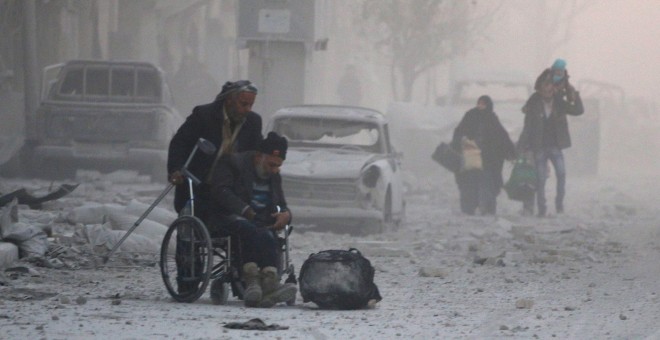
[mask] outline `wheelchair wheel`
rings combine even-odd
[[[229,294],[230,287],[229,283],[228,283],[221,279],[216,279],[212,281],[210,289],[210,296],[213,304],[218,305],[224,305],[227,303]]]
[[[213,256],[210,236],[203,222],[194,216],[181,216],[172,223],[166,233],[162,243],[160,260],[161,274],[167,290],[174,299],[179,302],[194,302],[203,294],[209,283],[212,267]]]

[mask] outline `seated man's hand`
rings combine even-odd
[[[184,182],[184,178],[183,174],[179,171],[178,170],[173,172],[168,176],[168,180],[171,184],[176,185],[182,184]]]
[[[255,211],[250,207],[248,207],[243,213],[243,215],[246,219],[250,221],[254,220],[254,219],[256,215]]]
[[[285,211],[271,214],[272,217],[275,217],[276,220],[272,227],[272,229],[278,231],[282,229],[289,223],[291,215],[288,211]]]

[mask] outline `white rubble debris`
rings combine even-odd
[[[373,309],[353,311],[324,311],[298,297],[295,306],[278,306],[272,309],[250,309],[231,296],[227,306],[212,305],[208,291],[194,304],[174,303],[163,284],[156,262],[163,233],[175,215],[170,194],[136,229],[106,266],[98,261],[135,222],[164,187],[138,178],[129,183],[130,173],[112,175],[92,174],[76,191],[35,211],[18,205],[19,221],[31,225],[50,225],[52,231],[46,256],[51,266],[21,260],[12,265],[13,270],[0,272],[0,325],[6,338],[236,338],[266,336],[303,339],[368,338],[394,339],[469,338],[564,338],[659,338],[660,266],[660,220],[656,205],[660,184],[655,179],[633,178],[622,180],[570,178],[566,214],[541,219],[520,216],[521,203],[509,201],[500,194],[497,217],[463,216],[459,211],[454,179],[437,173],[438,186],[408,194],[406,221],[399,230],[361,237],[295,228],[290,240],[292,261],[297,271],[310,254],[328,249],[359,249],[376,268],[375,281],[384,299]],[[276,323],[290,328],[270,333],[222,329],[224,323],[243,322],[257,317],[269,324]],[[36,188],[50,184],[36,180],[2,180],[4,191],[27,186]],[[127,258],[149,260],[130,262]]]

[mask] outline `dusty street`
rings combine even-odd
[[[13,271],[4,271],[0,288],[0,339],[144,339],[148,338],[225,339],[262,337],[277,339],[381,339],[484,338],[599,339],[660,338],[660,261],[660,216],[658,209],[660,184],[653,177],[604,179],[569,178],[566,213],[558,216],[553,213],[548,218],[520,217],[520,203],[509,201],[504,193],[499,196],[498,217],[466,217],[459,213],[456,188],[452,178],[443,172],[431,190],[411,192],[408,196],[407,221],[398,231],[366,237],[298,230],[291,238],[294,264],[297,270],[309,254],[323,250],[357,248],[370,259],[376,269],[375,280],[384,299],[374,309],[351,311],[321,311],[312,303],[303,303],[299,295],[296,306],[279,306],[273,309],[247,309],[233,297],[225,307],[212,305],[208,293],[193,304],[174,303],[163,286],[154,254],[142,254],[133,262],[112,260],[107,267],[93,266],[101,260],[84,251],[73,257],[62,257],[72,268],[53,269],[22,261],[15,264]],[[76,228],[59,217],[86,202],[110,203],[124,205],[134,198],[149,205],[163,187],[156,183],[81,182],[80,187],[66,197],[48,203],[38,212],[21,205],[20,216],[23,220],[53,220],[53,242],[60,242]],[[260,317],[265,323],[288,326],[288,330],[266,331],[231,330],[222,327],[225,323],[246,321]],[[2,179],[3,189],[49,187],[49,181]],[[549,181],[548,192],[552,199],[554,182]],[[160,206],[169,209],[171,201],[163,201]]]

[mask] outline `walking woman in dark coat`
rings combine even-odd
[[[504,159],[515,159],[515,148],[507,132],[503,127],[493,109],[493,101],[488,95],[479,97],[476,107],[466,112],[461,121],[455,129],[451,145],[455,150],[462,151],[464,138],[475,141],[481,151],[482,169],[463,169],[455,174],[460,194],[460,204],[462,212],[474,216],[477,207],[482,215],[496,214],[496,198],[503,184],[502,173]]]

